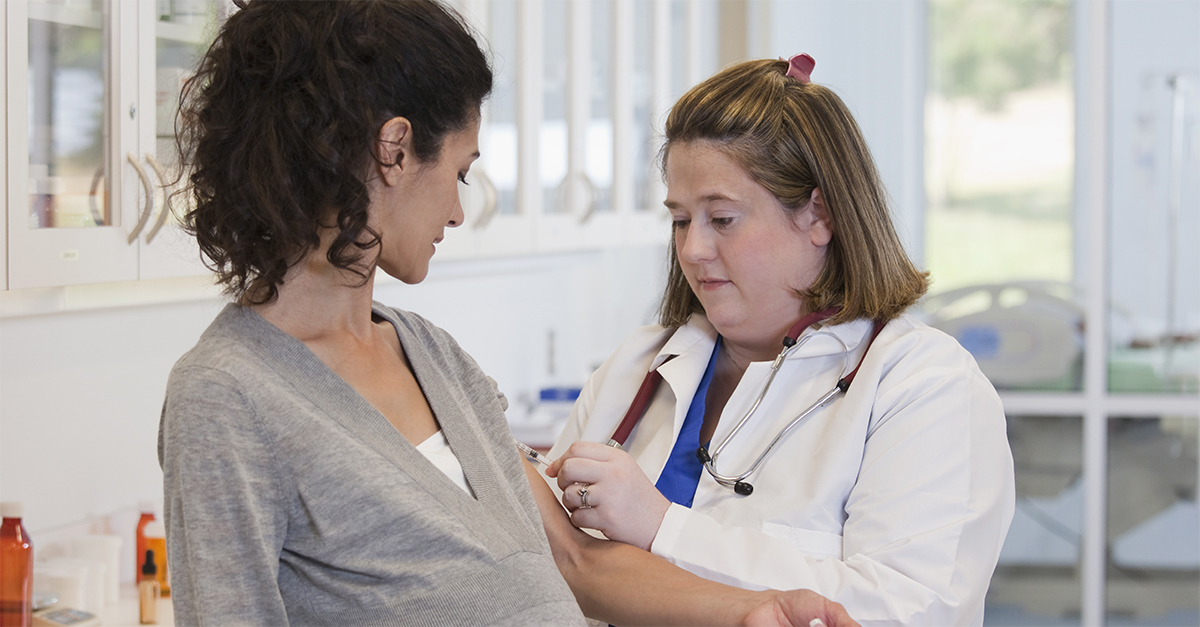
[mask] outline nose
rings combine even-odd
[[[686,228],[677,230],[675,236],[676,249],[680,262],[694,264],[701,263],[712,260],[716,254],[711,237],[702,226],[697,226],[693,223]]]
[[[454,208],[449,220],[447,226],[452,228],[457,227],[463,224],[465,220],[465,216],[461,201],[457,194],[454,203]]]

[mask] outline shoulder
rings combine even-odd
[[[961,346],[957,340],[942,331],[929,326],[909,314],[903,314],[887,324],[876,340],[876,344],[884,348],[890,362],[914,365],[937,366],[963,369],[965,373],[982,376],[972,355]]]
[[[167,396],[192,388],[223,384],[238,388],[238,382],[246,380],[255,371],[266,367],[261,355],[264,343],[269,342],[269,338],[255,328],[252,317],[256,315],[246,309],[230,303],[218,315],[202,334],[195,346],[182,356],[173,367],[168,381]]]
[[[868,351],[872,354],[864,362],[864,370],[870,362],[877,385],[875,391],[875,421],[882,420],[886,414],[906,408],[924,408],[935,413],[963,415],[971,414],[981,419],[985,417],[1003,420],[1002,404],[994,388],[978,367],[972,355],[952,337],[919,321],[906,313],[888,324]]]
[[[432,355],[440,355],[444,357],[470,358],[451,334],[422,316],[413,312],[387,306],[377,302],[373,306],[373,311],[391,322],[396,328],[400,334],[416,340]]]
[[[168,378],[162,416],[163,426],[175,429],[195,429],[205,425],[215,428],[222,423],[240,429],[250,428],[262,419],[277,415],[291,415],[290,410],[278,411],[279,407],[289,407],[301,396],[297,390],[299,382],[313,381],[323,368],[302,343],[276,327],[248,308],[230,304],[225,307],[202,334],[194,347],[177,361]]]
[[[377,302],[373,306],[373,311],[391,322],[401,337],[408,358],[418,370],[423,365],[439,373],[441,385],[463,389],[473,401],[485,403],[498,402],[501,412],[507,409],[508,403],[495,382],[459,344],[451,334],[419,314],[387,306]],[[427,395],[436,391],[425,389]]]
[[[183,355],[174,366],[173,372],[192,369],[210,369],[229,373],[237,377],[239,371],[248,368],[261,367],[264,363],[262,356],[268,346],[277,343],[282,332],[275,328],[249,309],[233,304],[228,304],[207,327],[193,348]]]

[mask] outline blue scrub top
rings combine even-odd
[[[698,483],[703,470],[703,466],[695,453],[701,445],[699,437],[704,417],[708,390],[714,373],[716,360],[722,345],[722,338],[718,336],[710,359],[684,420],[682,428],[656,485],[660,492],[670,501],[690,508],[693,502]]]

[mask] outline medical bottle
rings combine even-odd
[[[32,603],[33,545],[22,523],[23,505],[18,502],[0,503],[0,516],[3,520],[0,524],[0,627],[20,626],[27,627],[32,624]]]
[[[145,538],[145,551],[152,551],[156,569],[156,577],[160,590],[161,596],[170,596],[170,586],[168,576],[168,557],[166,548],[165,527],[161,521],[156,520],[147,523],[143,531]]]
[[[155,563],[155,552],[147,549],[144,554],[144,562],[140,569],[138,588],[140,624],[156,624],[158,620],[158,613],[160,589],[157,577],[157,567]]]
[[[136,528],[135,545],[136,543],[135,564],[141,563],[145,555],[146,548],[145,535],[144,531],[147,524],[155,520],[154,507],[153,503],[146,501],[139,504],[141,515]],[[140,582],[142,577],[140,569],[136,574],[136,581]]]

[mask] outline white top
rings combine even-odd
[[[775,449],[752,478],[753,495],[741,497],[702,473],[692,509],[672,504],[651,547],[652,552],[698,575],[749,589],[809,588],[842,604],[860,624],[981,625],[985,593],[1015,508],[1013,467],[1001,401],[970,355],[954,339],[905,315],[889,323],[876,339],[850,389],[796,427]],[[676,354],[676,358],[658,368],[665,381],[625,446],[653,482],[659,477],[712,352],[717,333],[703,315],[694,315],[688,324],[675,331],[652,325],[636,332],[592,375],[550,457],[558,457],[574,440],[608,441],[649,368]],[[785,424],[834,387],[847,361],[841,344],[827,333],[836,334],[850,350],[848,369],[856,364],[872,323],[861,320],[824,329],[787,358],[757,413],[719,457],[717,470],[727,475],[743,472]],[[751,363],[725,407],[712,441],[719,444],[754,402],[771,367],[768,361]]]
[[[460,462],[453,452],[448,443],[443,432],[440,430],[415,447],[423,455],[441,471],[456,484],[473,497],[475,496],[467,481]]]

